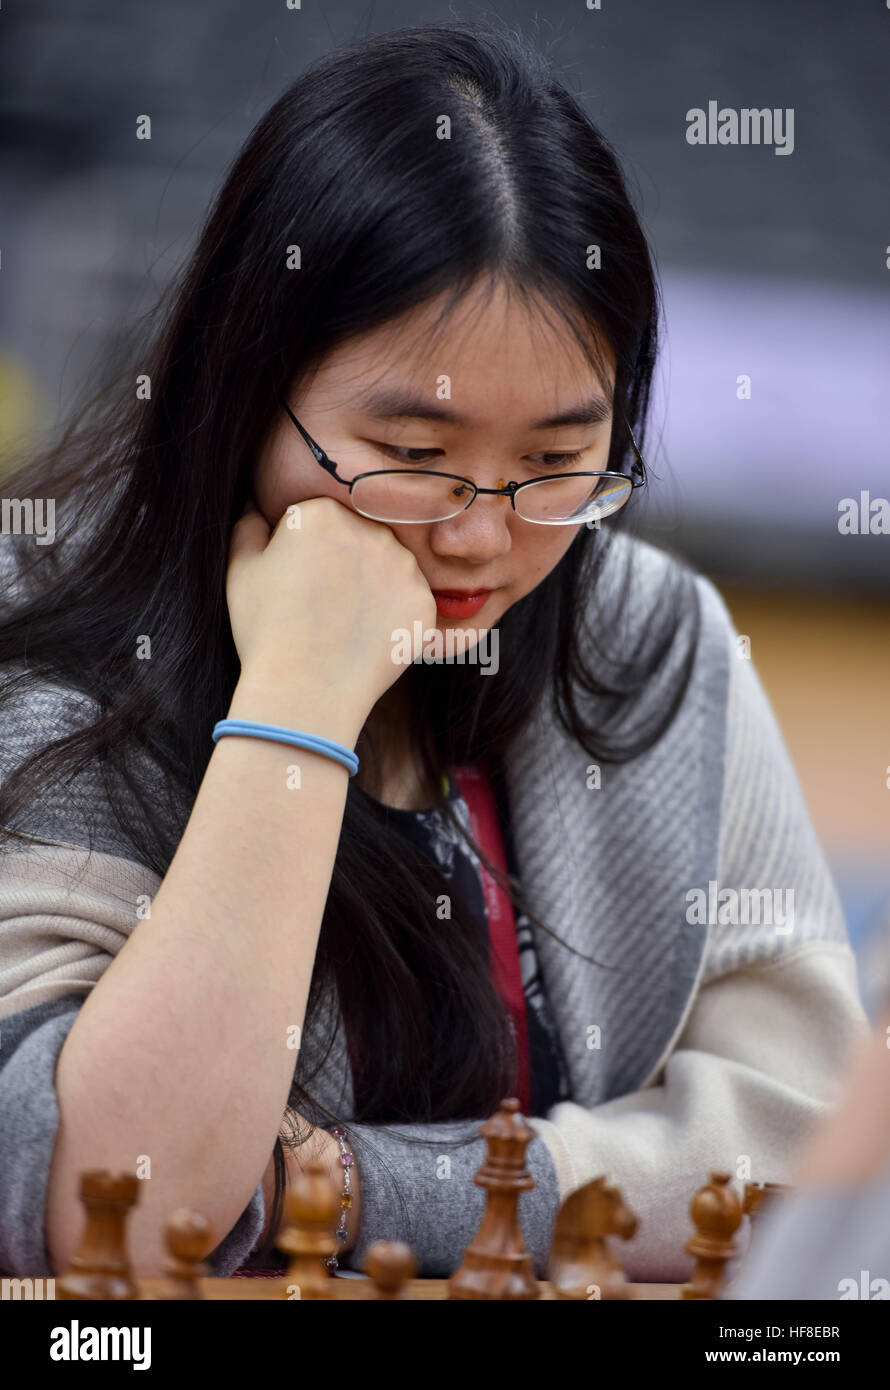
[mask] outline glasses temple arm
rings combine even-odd
[[[644,486],[647,480],[646,475],[646,465],[633,433],[629,424],[625,421],[626,427],[628,431],[635,456],[635,460],[631,467],[631,474],[636,474],[636,480],[632,480],[632,484],[633,488],[638,488]]]
[[[338,477],[335,463],[330,459],[299,422],[285,399],[278,393],[277,400],[284,409],[310,449],[317,462],[336,479],[341,482],[346,481]]]

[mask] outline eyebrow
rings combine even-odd
[[[365,414],[377,419],[418,419],[443,422],[471,428],[474,423],[470,418],[446,405],[431,401],[400,388],[389,388],[371,392],[360,400],[359,407]],[[608,419],[611,414],[611,402],[599,393],[557,414],[529,422],[527,428],[534,430],[552,429],[564,426],[595,424]]]

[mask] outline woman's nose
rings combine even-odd
[[[472,503],[456,516],[430,525],[430,546],[437,554],[458,556],[478,562],[483,562],[508,551],[512,545],[510,522],[516,518],[508,498],[483,492],[475,496]]]

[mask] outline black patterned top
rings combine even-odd
[[[570,1085],[566,1065],[539,969],[532,925],[527,916],[514,908],[520,967],[526,1010],[531,1086],[531,1114],[543,1117],[554,1104],[570,1097]],[[461,838],[440,809],[407,810],[387,807],[386,812],[391,824],[433,860],[470,908],[487,938],[488,926],[478,857]],[[455,780],[445,778],[444,787],[449,805],[461,825],[469,832],[469,810]],[[508,833],[504,833],[505,843],[509,851]]]

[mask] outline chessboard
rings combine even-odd
[[[287,1301],[294,1298],[284,1274],[279,1278],[199,1278],[199,1296],[210,1301]],[[334,1277],[330,1281],[330,1299],[334,1301],[375,1301],[378,1296],[371,1279]],[[404,1285],[403,1296],[408,1301],[441,1301],[450,1299],[447,1279],[412,1279]],[[662,1301],[681,1299],[683,1284],[629,1283],[627,1287],[629,1299]],[[149,1300],[166,1299],[165,1279],[140,1280],[141,1298]],[[547,1301],[559,1298],[549,1281],[538,1281],[538,1298]]]
[[[418,1260],[406,1243],[379,1239],[368,1249],[362,1278],[337,1269],[336,1253],[341,1197],[324,1164],[312,1160],[288,1186],[284,1223],[274,1242],[288,1262],[275,1277],[215,1278],[204,1261],[219,1242],[202,1213],[181,1208],[163,1226],[168,1257],[163,1278],[137,1278],[132,1270],[127,1244],[126,1218],[139,1199],[140,1184],[135,1174],[90,1170],[81,1174],[80,1194],[86,1215],[84,1231],[69,1268],[55,1282],[55,1298],[73,1300],[218,1301],[521,1300],[716,1300],[722,1296],[730,1264],[740,1253],[734,1237],[745,1217],[752,1225],[759,1211],[789,1189],[774,1183],[748,1183],[741,1199],[726,1172],[714,1170],[690,1200],[691,1235],[683,1248],[694,1264],[686,1284],[633,1283],[626,1279],[618,1244],[635,1236],[639,1222],[620,1191],[603,1174],[568,1194],[557,1212],[545,1281],[537,1279],[521,1231],[518,1202],[534,1183],[525,1163],[526,1148],[536,1134],[520,1113],[517,1099],[509,1097],[479,1130],[486,1141],[486,1159],[473,1180],[488,1194],[481,1222],[457,1269],[448,1278],[418,1279]]]

